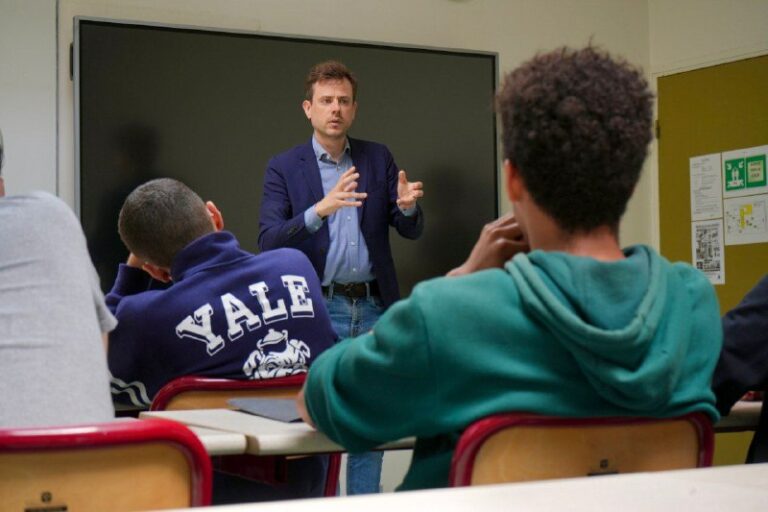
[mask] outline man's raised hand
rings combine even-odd
[[[418,199],[424,195],[422,182],[408,182],[405,170],[399,170],[397,191],[398,195],[397,204],[402,210],[406,210],[415,207]]]
[[[358,175],[355,166],[351,167],[339,177],[338,181],[325,197],[315,205],[315,210],[319,217],[326,218],[342,207],[358,207],[362,206],[362,199],[367,198],[367,193],[362,192],[360,193],[356,192]]]

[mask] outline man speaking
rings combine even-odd
[[[389,240],[389,224],[404,238],[417,239],[423,231],[424,215],[416,200],[423,196],[422,182],[409,182],[405,171],[398,169],[389,150],[382,144],[349,138],[347,134],[355,118],[357,82],[352,72],[339,61],[327,61],[313,66],[306,79],[306,98],[301,105],[314,130],[309,141],[271,158],[266,169],[260,215],[259,247],[262,251],[283,247],[296,247],[308,256],[320,277],[332,324],[340,338],[353,337],[368,331],[385,309],[400,297]],[[382,452],[349,455],[347,494],[359,494],[379,491]]]

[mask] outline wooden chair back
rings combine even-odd
[[[171,421],[154,419],[150,420],[122,420],[114,422],[73,426],[0,430],[0,492],[3,510],[68,510],[72,511],[105,510],[119,512],[209,505],[211,498],[211,466],[209,457],[197,437],[187,427]]]
[[[155,396],[150,407],[152,411],[165,410],[179,410],[225,408],[233,408],[226,403],[232,398],[278,398],[291,399],[297,396],[306,378],[306,374],[300,374],[291,376],[272,379],[256,380],[244,380],[224,379],[188,376],[178,378],[170,382],[161,388]]]
[[[712,425],[708,417],[701,412],[668,419],[621,417],[597,418],[563,418],[511,413],[496,415],[479,420],[468,427],[461,437],[453,456],[450,479],[451,486],[462,486],[625,473],[711,466],[714,441]]]
[[[234,408],[227,402],[234,398],[269,398],[292,399],[296,398],[306,378],[306,373],[291,376],[259,380],[239,380],[186,376],[173,380],[161,388],[153,399],[150,410],[180,410],[226,408]],[[268,475],[275,462],[271,459],[254,460],[254,457],[246,456],[237,457],[233,456],[216,458],[215,462],[217,469],[242,476],[253,475]],[[341,454],[329,454],[329,461],[324,496],[335,496],[341,467]]]

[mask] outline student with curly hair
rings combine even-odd
[[[617,227],[639,177],[651,136],[652,96],[640,71],[592,47],[579,50],[565,48],[537,56],[508,75],[496,99],[502,121],[506,191],[515,211],[486,226],[466,262],[447,276],[419,284],[408,299],[395,303],[366,335],[342,342],[320,356],[311,369],[299,405],[306,419],[350,451],[365,450],[381,443],[407,436],[417,436],[413,460],[400,490],[447,486],[451,455],[463,428],[481,417],[509,410],[561,416],[636,416],[669,417],[701,410],[717,421],[718,416],[710,381],[722,343],[716,296],[706,277],[688,264],[668,262],[648,246],[620,247]]]

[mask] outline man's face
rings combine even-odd
[[[312,101],[305,100],[302,105],[306,115],[319,139],[326,139],[337,140],[345,137],[355,117],[357,105],[353,98],[353,91],[351,83],[346,79],[321,81],[314,84]]]

